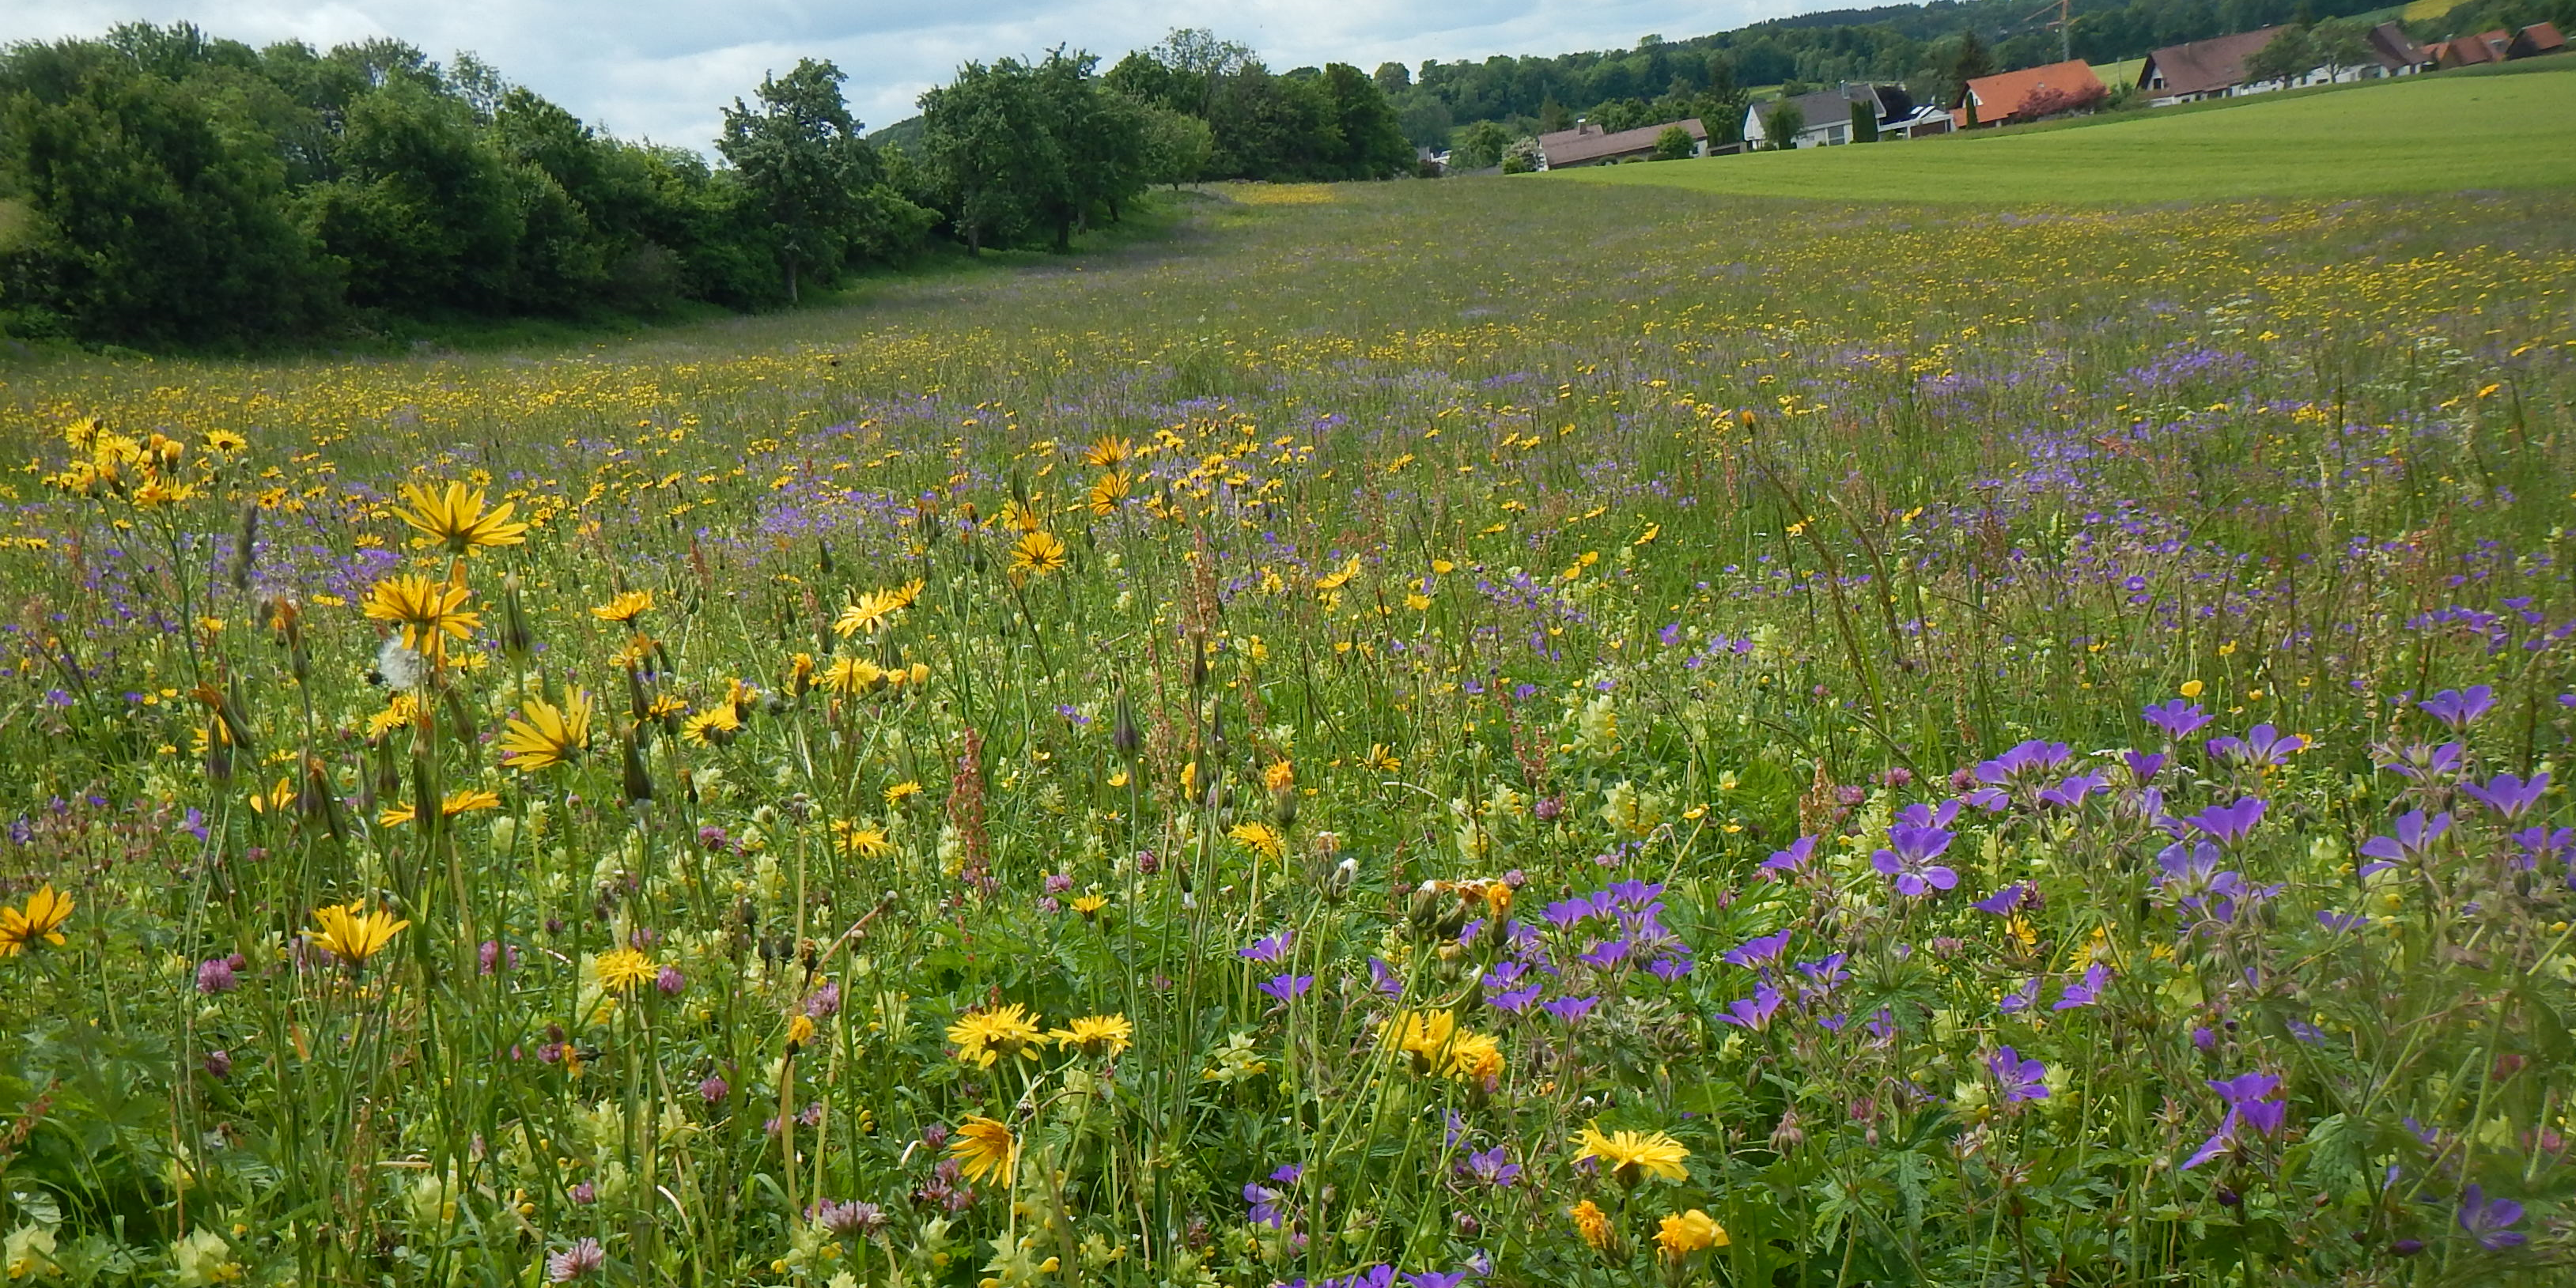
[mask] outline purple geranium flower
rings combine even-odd
[[[2396,819],[2395,836],[2377,836],[2365,841],[2360,848],[2360,854],[2380,861],[2360,867],[2360,875],[2366,877],[2376,872],[2409,860],[2420,860],[2428,854],[2434,842],[2449,829],[2454,817],[2447,812],[2428,818],[2421,809],[2410,811]]]
[[[2043,982],[2042,977],[2032,976],[2016,989],[2004,995],[1999,1002],[1999,1009],[2007,1014],[2017,1014],[2029,1009],[2037,1004],[2039,992]]]
[[[1767,982],[1757,986],[1753,997],[1737,1000],[1729,1004],[1728,1013],[1716,1017],[1719,1022],[1757,1030],[1765,1027],[1782,1002],[1782,993]]]
[[[1242,959],[1265,964],[1275,963],[1287,954],[1293,938],[1293,931],[1283,930],[1273,935],[1257,940],[1252,944],[1238,950],[1238,954]]]
[[[2262,798],[2242,797],[2230,805],[2214,805],[2182,820],[2188,826],[2222,842],[2232,844],[2246,838],[2259,823],[2265,813],[2266,805]]]
[[[2252,1126],[2259,1134],[2270,1135],[2278,1132],[2286,1121],[2286,1103],[2272,1096],[2280,1083],[2278,1075],[2250,1072],[2230,1079],[2209,1081],[2207,1085],[2221,1096],[2229,1108],[2219,1128],[2183,1165],[2183,1170],[2190,1170],[2213,1158],[2236,1140],[2239,1126]]]
[[[2078,807],[2091,792],[2102,790],[2107,784],[2107,779],[2098,772],[2070,776],[2054,786],[2040,791],[2037,798],[2041,804],[2069,808]]]
[[[1848,954],[1838,952],[1816,961],[1795,963],[1795,969],[1808,978],[1820,990],[1829,990],[1836,984],[1849,977],[1849,973],[1844,967]]]
[[[1989,1065],[2006,1104],[2048,1098],[2050,1093],[2044,1083],[2046,1069],[2043,1062],[2037,1059],[2021,1059],[2013,1047],[2005,1046],[1990,1055]]]
[[[2321,910],[2316,914],[2319,924],[2329,931],[2335,933],[2341,933],[2367,925],[2369,920],[2366,915],[2339,912],[2328,910]]]
[[[1283,1003],[1291,1002],[1311,988],[1315,980],[1313,975],[1282,974],[1258,985],[1259,990]]]
[[[2159,704],[2149,704],[2142,713],[2146,721],[2171,738],[2179,741],[2210,722],[2211,717],[2199,706],[2178,698]]]
[[[2111,979],[2111,974],[2107,967],[2098,961],[2089,965],[2079,980],[2068,985],[2057,1002],[2051,1007],[2051,1011],[2065,1011],[2095,1004]]]
[[[1403,982],[1389,964],[1379,957],[1371,956],[1368,961],[1372,977],[1372,985],[1381,994],[1391,999],[1400,999],[1403,992]]]
[[[2000,786],[2026,781],[2054,771],[2072,756],[2069,744],[2033,739],[2019,744],[1993,759],[1979,763],[1976,770],[1979,781]]]
[[[2375,761],[2381,768],[2419,782],[2445,777],[2459,771],[2465,756],[2465,744],[2455,740],[2435,746],[2417,743],[2400,750],[2383,745],[2375,749]]]
[[[1470,1152],[1454,1166],[1459,1175],[1491,1187],[1503,1187],[1513,1185],[1523,1170],[1523,1166],[1509,1161],[1506,1146],[1498,1144],[1489,1150],[1480,1153]]]
[[[2205,747],[2212,756],[2230,765],[2256,767],[2279,765],[2285,762],[2290,755],[2307,747],[2310,741],[2301,734],[2281,734],[2270,722],[2254,725],[2243,738],[2223,736],[2209,740]]]
[[[2512,774],[2498,774],[2484,785],[2465,781],[2460,785],[2462,791],[2508,820],[2516,820],[2540,801],[2550,782],[2550,774],[2542,771],[2526,781]]]
[[[1760,871],[1787,873],[1802,871],[1811,859],[1817,838],[1813,836],[1801,836],[1784,849],[1774,852],[1759,865]]]
[[[1980,911],[1999,916],[2009,917],[2026,905],[2036,902],[2035,887],[2026,882],[2017,882],[2009,885],[1983,900],[1977,901],[1971,906]]]
[[[2524,1214],[2523,1204],[2506,1198],[2486,1199],[2481,1186],[2473,1183],[2463,1192],[2457,1219],[2459,1225],[2486,1250],[2497,1251],[2527,1242],[2526,1234],[2506,1228],[2521,1221]]]
[[[1580,997],[1560,997],[1541,1004],[1541,1009],[1570,1025],[1580,1020],[1599,1003],[1599,996]]]
[[[1785,928],[1771,935],[1756,937],[1723,954],[1722,960],[1732,965],[1752,967],[1775,960],[1780,957],[1792,936],[1794,928]]]
[[[2493,686],[2480,684],[2463,691],[2445,689],[2418,704],[2419,708],[2454,729],[2462,728],[2483,716],[2493,706]]]
[[[1908,897],[1921,897],[1933,891],[1951,889],[1957,884],[1957,874],[1949,867],[1934,863],[1955,839],[1953,834],[1937,826],[1923,826],[1901,821],[1892,825],[1889,832],[1890,848],[1877,849],[1872,855],[1873,868],[1889,877],[1895,890]]]

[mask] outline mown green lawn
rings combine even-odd
[[[1671,184],[1715,193],[1855,200],[2111,203],[2246,197],[2341,197],[2490,189],[2550,189],[2576,186],[2576,55],[2527,74],[2434,76],[2244,101],[2213,110],[2182,109],[2082,128],[2043,128],[1874,145],[1581,169],[1553,176],[1562,182]]]

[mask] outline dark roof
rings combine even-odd
[[[1550,167],[1571,165],[1629,153],[1651,151],[1664,130],[1678,126],[1697,140],[1704,140],[1709,134],[1698,118],[1688,118],[1616,132],[1605,132],[1596,125],[1582,124],[1571,130],[1546,134],[1539,137],[1540,148]]]
[[[1848,83],[1836,89],[1819,91],[1789,99],[1798,105],[1806,127],[1811,129],[1830,123],[1848,122],[1851,103],[1870,103],[1880,121],[1892,121],[1912,114],[1913,107],[1909,93],[1900,85],[1879,85]],[[1758,121],[1766,124],[1781,100],[1753,104]]]
[[[2524,27],[2512,40],[2509,52],[2512,58],[2523,58],[2560,51],[2567,46],[2564,37],[2552,23],[2543,22]]]
[[[2165,84],[2149,88],[2152,93],[2176,95],[2212,93],[2243,83],[2245,62],[2266,46],[2284,29],[2275,26],[2162,48],[2152,52],[2139,72],[2139,85],[2147,88],[2152,78],[2160,74]]]
[[[2412,39],[2398,23],[2390,22],[2377,25],[2365,34],[2365,42],[2375,60],[2384,70],[2393,71],[2406,67],[2422,66],[2437,60],[2421,45]]]

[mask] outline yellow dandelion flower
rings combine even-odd
[[[74,911],[74,901],[47,883],[31,894],[24,904],[16,907],[0,907],[0,957],[16,956],[29,944],[40,941],[51,946],[63,946],[67,940],[60,930]]]
[[[831,823],[835,849],[842,857],[873,860],[888,857],[895,851],[883,829],[862,826],[849,820],[834,819]]]
[[[1004,1188],[1013,1187],[1016,1170],[1017,1141],[1007,1126],[1001,1122],[978,1115],[970,1115],[959,1127],[949,1146],[950,1155],[957,1159],[966,1178],[979,1184],[995,1177]]]
[[[1677,1182],[1687,1178],[1682,1162],[1690,1152],[1676,1140],[1664,1132],[1618,1131],[1605,1136],[1595,1123],[1584,1128],[1574,1140],[1579,1147],[1574,1160],[1596,1159],[1623,1185],[1633,1186],[1647,1173]]]
[[[200,447],[209,454],[229,455],[248,449],[247,438],[231,429],[210,429],[201,434]]]
[[[866,658],[837,658],[825,669],[823,683],[826,688],[844,696],[857,696],[873,690],[886,678],[886,672]]]
[[[1086,506],[1093,515],[1101,517],[1112,515],[1131,493],[1133,484],[1132,476],[1122,469],[1103,474],[1086,492]]]
[[[462,610],[471,593],[465,587],[422,576],[412,575],[386,579],[372,586],[363,610],[366,618],[391,623],[398,627],[405,647],[436,661],[445,659],[448,639],[465,640],[480,626],[479,614]]]
[[[591,607],[590,612],[596,618],[631,627],[636,619],[655,606],[654,596],[650,590],[622,592],[614,596],[608,603]]]
[[[1402,762],[1397,756],[1393,755],[1387,745],[1382,743],[1373,743],[1362,761],[1363,767],[1377,773],[1392,773],[1400,771]]]
[[[1676,1260],[1693,1252],[1717,1246],[1726,1246],[1730,1241],[1725,1229],[1703,1210],[1694,1208],[1686,1212],[1665,1215],[1655,1239],[1663,1256]]]
[[[1426,1072],[1443,1061],[1457,1033],[1455,1016],[1447,1010],[1417,1010],[1403,1013],[1388,1029],[1389,1041],[1399,1050],[1414,1057],[1416,1072]]]
[[[1125,1051],[1132,1045],[1133,1025],[1124,1015],[1099,1015],[1072,1020],[1066,1028],[1054,1030],[1048,1035],[1062,1045],[1077,1049],[1087,1056],[1113,1056]]]
[[[248,794],[248,802],[253,812],[260,815],[282,814],[294,803],[295,793],[288,779],[282,776],[272,788],[265,792],[255,789]]]
[[[367,912],[361,903],[354,902],[345,906],[321,908],[314,914],[320,931],[307,933],[314,944],[353,966],[362,966],[391,942],[394,936],[411,924],[407,919],[398,919],[382,908]]]
[[[910,798],[921,795],[924,790],[917,781],[905,780],[889,786],[882,793],[884,801],[889,808],[899,807]]]
[[[1584,1242],[1597,1251],[1606,1251],[1611,1244],[1613,1232],[1609,1217],[1593,1200],[1585,1199],[1567,1210]]]
[[[397,509],[397,517],[455,555],[463,555],[478,548],[522,544],[529,524],[508,522],[515,506],[507,501],[487,512],[485,495],[480,491],[469,491],[463,483],[449,482],[441,493],[419,484],[405,484],[400,490],[407,507]]]
[[[1024,533],[1033,533],[1040,530],[1043,520],[1042,514],[1036,505],[1015,498],[1004,502],[998,517],[1002,524]]]
[[[1264,771],[1263,778],[1265,789],[1274,794],[1285,793],[1295,786],[1295,774],[1293,766],[1288,760],[1282,759],[1271,763]]]
[[[1260,858],[1277,862],[1284,854],[1284,843],[1278,831],[1266,823],[1256,820],[1234,824],[1228,831],[1229,837]]]
[[[1064,569],[1069,563],[1065,546],[1058,538],[1042,530],[1033,530],[1025,533],[1012,547],[1006,569],[1016,584],[1034,577],[1042,578]]]
[[[368,741],[376,742],[393,731],[413,725],[420,717],[421,709],[416,699],[410,693],[396,693],[384,709],[369,716],[365,723],[365,735]]]
[[[1093,892],[1076,897],[1070,905],[1077,913],[1088,919],[1093,919],[1109,905],[1108,896]]]
[[[969,1010],[947,1029],[947,1038],[958,1047],[957,1056],[960,1062],[990,1068],[1003,1056],[1020,1057],[1045,1040],[1043,1032],[1024,1007],[1018,1004],[1007,1004],[991,1010]]]
[[[480,789],[461,789],[441,800],[440,812],[443,817],[452,817],[471,811],[496,809],[500,801],[496,793]],[[403,804],[389,807],[380,813],[378,820],[380,826],[389,827],[401,826],[414,820],[417,812],[413,804]],[[282,810],[290,797],[281,797],[273,807]],[[278,792],[285,792],[285,780],[281,779]]]
[[[1505,1061],[1496,1039],[1490,1035],[1463,1031],[1450,1045],[1445,1073],[1453,1080],[1466,1083],[1482,1083],[1499,1080],[1505,1070]]]
[[[620,993],[629,992],[641,985],[653,982],[658,977],[660,966],[647,954],[632,947],[623,947],[597,955],[594,964],[598,980],[603,989]]]
[[[525,703],[521,716],[509,719],[499,741],[503,754],[502,763],[525,774],[568,763],[587,747],[593,705],[589,694],[574,688],[561,708],[538,699]]]
[[[740,729],[741,721],[735,708],[729,704],[722,704],[689,718],[684,724],[683,735],[686,740],[696,745],[721,745]]]
[[[1083,453],[1083,462],[1090,467],[1106,469],[1118,466],[1133,458],[1135,452],[1132,442],[1125,437],[1111,435],[1095,440]]]

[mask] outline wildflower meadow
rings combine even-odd
[[[2095,208],[1795,204],[1537,179],[1213,190],[1158,198],[1167,236],[860,285],[842,304],[554,348],[237,361],[21,356],[0,371],[0,744],[0,1231],[10,1285],[1390,1285],[2554,1284],[2575,1273],[2575,816],[2565,791],[2576,651],[2576,222],[2551,194]]]

